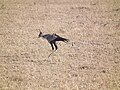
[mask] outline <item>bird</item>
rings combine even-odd
[[[55,33],[51,34],[43,34],[40,30],[39,36],[38,34],[38,38],[43,37],[41,38],[46,39],[51,46],[52,48],[52,50],[57,50],[58,48],[58,46],[56,44],[57,41],[61,41],[66,43],[67,41],[68,43],[69,39],[64,38],[60,36]]]

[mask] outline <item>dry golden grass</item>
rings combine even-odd
[[[120,90],[120,0],[0,0],[0,90]],[[44,40],[38,37],[39,29],[46,33],[56,33],[71,40],[69,43],[58,43],[59,49],[48,58],[48,55],[52,52],[49,44]]]

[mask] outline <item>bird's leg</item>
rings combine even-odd
[[[58,49],[58,45],[57,47],[56,42],[53,42],[54,45],[56,50]]]
[[[53,43],[51,41],[50,44],[52,48],[52,50],[54,50]]]

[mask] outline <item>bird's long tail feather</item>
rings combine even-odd
[[[58,37],[58,41],[69,42],[69,39],[64,38],[60,37],[59,39]]]

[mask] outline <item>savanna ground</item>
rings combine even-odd
[[[120,0],[0,0],[0,90],[120,90]],[[58,44],[59,49],[48,58],[48,56],[52,51],[50,45],[46,42],[48,41],[38,38],[39,29],[45,33],[56,33],[71,40],[68,44],[60,42]]]

